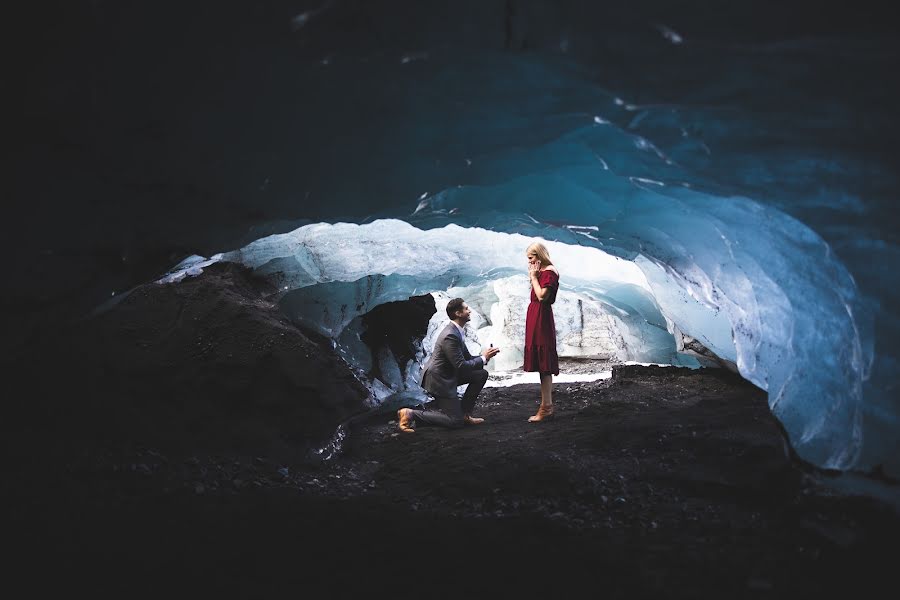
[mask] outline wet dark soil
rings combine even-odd
[[[758,598],[887,597],[893,586],[893,544],[900,534],[900,519],[891,507],[870,497],[837,494],[825,483],[836,475],[813,469],[792,455],[779,423],[769,415],[765,393],[724,370],[617,366],[613,380],[555,385],[555,418],[539,425],[526,422],[539,403],[537,384],[484,389],[478,413],[486,423],[457,430],[421,427],[413,434],[398,433],[394,414],[374,414],[342,429],[335,443],[296,461],[244,452],[180,455],[149,447],[34,434],[29,442],[7,438],[6,513],[9,580],[36,595],[83,589],[95,595],[182,593],[229,593],[241,596],[322,595],[529,596],[586,594],[608,598]]]

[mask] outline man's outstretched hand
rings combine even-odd
[[[486,362],[498,353],[499,353],[500,349],[496,347],[491,346],[482,352],[482,356]]]

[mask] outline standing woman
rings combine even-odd
[[[556,347],[556,333],[552,305],[555,301],[559,284],[559,273],[553,265],[546,247],[537,241],[528,246],[526,250],[531,287],[531,300],[527,310],[523,371],[540,373],[541,403],[537,413],[529,418],[529,422],[539,422],[552,416],[554,409],[552,398],[552,376],[559,374],[558,359]]]

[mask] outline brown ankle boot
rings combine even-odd
[[[528,419],[529,422],[537,422],[548,419],[552,417],[554,413],[554,406],[552,405],[546,406],[541,404],[536,414]]]
[[[413,433],[414,431],[413,425],[414,421],[414,418],[411,410],[407,408],[401,408],[397,414],[399,423],[398,423],[400,431],[406,433]]]

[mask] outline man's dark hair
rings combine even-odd
[[[447,303],[446,311],[450,319],[453,320],[456,318],[455,312],[463,310],[464,299],[460,298],[454,298]]]

